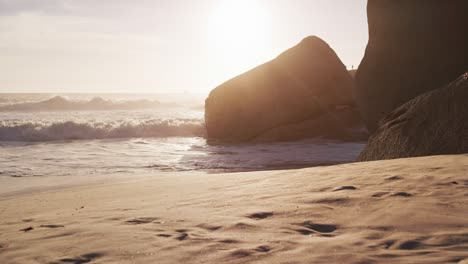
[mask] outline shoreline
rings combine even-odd
[[[121,184],[126,182],[141,181],[159,177],[172,177],[176,176],[191,177],[195,175],[226,175],[240,173],[271,172],[280,171],[289,171],[322,167],[328,167],[355,163],[344,161],[342,162],[324,162],[297,164],[283,164],[275,166],[271,165],[267,165],[263,168],[244,168],[234,169],[230,168],[222,169],[207,169],[171,171],[159,171],[139,173],[136,177],[133,173],[117,173],[98,176],[94,175],[76,176],[10,176],[0,175],[0,200],[4,200],[9,197],[13,197],[21,195],[30,195],[53,191],[58,191],[70,188],[92,186],[104,184]]]

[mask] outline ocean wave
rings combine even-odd
[[[49,99],[37,102],[26,102],[5,104],[6,98],[1,107],[0,105],[0,111],[6,112],[9,111],[94,111],[117,110],[128,110],[149,109],[153,109],[163,107],[175,107],[179,105],[172,103],[164,103],[154,100],[148,100],[144,99],[129,101],[119,101],[115,102],[111,100],[107,100],[100,97],[95,97],[88,101],[71,100],[61,96],[56,96]]]
[[[27,123],[14,125],[0,124],[0,141],[44,142],[47,141],[72,140],[93,139],[137,138],[164,137],[205,137],[205,126],[202,121],[194,119],[168,119],[166,120],[151,120],[138,123],[132,123],[128,122],[122,123],[80,123],[72,121],[58,122],[48,124],[38,123]]]

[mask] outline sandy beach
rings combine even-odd
[[[23,192],[4,194],[0,197],[0,263],[16,263],[468,263],[468,155],[440,156],[351,164],[295,170],[222,174],[202,174],[141,177],[133,180],[98,182],[63,186],[45,191],[31,190]]]

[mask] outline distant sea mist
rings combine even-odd
[[[163,101],[158,100],[156,96],[121,95],[106,99],[105,95],[95,96],[91,94],[75,96],[71,95],[63,96],[53,96],[49,98],[42,98],[47,95],[32,94],[28,96],[23,94],[15,97],[11,95],[0,97],[0,141],[21,141],[30,142],[89,139],[127,138],[168,137],[203,137],[205,133],[203,118],[203,101],[197,98],[177,98],[172,102],[163,96],[159,96]]]

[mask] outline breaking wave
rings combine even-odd
[[[26,123],[14,125],[0,124],[0,141],[12,141],[35,142],[69,140],[94,139],[138,138],[163,137],[201,137],[205,136],[205,125],[201,120],[195,119],[168,119],[166,120],[150,120],[137,123],[80,123],[72,121],[49,123],[50,124],[36,123]]]

